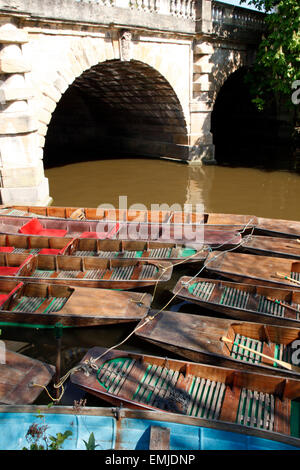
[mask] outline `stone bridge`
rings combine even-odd
[[[0,0],[0,143],[1,204],[48,204],[50,200],[48,181],[44,174],[43,157],[48,144],[63,160],[63,151],[68,147],[82,149],[83,158],[89,142],[99,149],[108,149],[115,154],[136,155],[173,159],[190,163],[214,163],[214,148],[211,130],[211,114],[218,91],[231,74],[241,68],[252,64],[257,46],[264,28],[264,15],[254,11],[209,0]]]

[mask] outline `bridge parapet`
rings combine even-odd
[[[126,8],[133,10],[159,14],[175,16],[180,18],[195,19],[195,13],[196,13],[194,0],[99,0],[92,0],[88,3],[93,3],[99,6]],[[85,0],[72,0],[79,4],[83,5],[87,3]]]
[[[265,14],[244,8],[233,6],[214,0],[86,0],[5,0],[5,2],[0,0],[0,12],[35,19],[43,19],[95,24],[110,25],[110,24],[152,28],[177,32],[192,33],[211,33],[223,36],[234,35],[238,37],[240,33],[244,39],[245,31],[259,35],[265,26],[264,22]]]
[[[247,38],[256,40],[260,38],[262,32],[266,29],[265,17],[264,13],[248,9],[227,4],[214,0],[212,3],[212,29],[213,33],[219,36],[227,37],[238,39],[245,41]]]

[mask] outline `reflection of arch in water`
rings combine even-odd
[[[245,80],[247,69],[242,67],[230,75],[221,88],[216,98],[212,114],[211,128],[215,147],[215,157],[218,164],[232,165],[253,167],[254,166],[271,167],[276,165],[276,157],[281,158],[278,149],[278,123],[276,113],[276,106],[275,99],[271,96],[265,111],[259,112],[253,102],[248,85]]]
[[[136,155],[141,156],[162,157],[176,154],[176,147],[179,143],[182,148],[188,145],[187,129],[185,117],[178,97],[169,83],[157,70],[142,62],[134,60],[128,61],[113,60],[100,63],[87,70],[77,77],[64,94],[53,113],[46,138],[45,153],[45,166],[51,166],[71,162],[97,159],[104,157]]]

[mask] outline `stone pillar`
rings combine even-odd
[[[212,4],[211,0],[197,0],[195,4],[196,12],[196,33],[199,33],[208,34],[212,33]]]
[[[29,104],[34,92],[27,83],[27,76],[31,69],[30,65],[24,57],[22,47],[28,40],[27,33],[17,28],[12,19],[2,16],[0,20],[0,177],[1,204],[15,204],[46,205],[50,203],[48,181],[44,175],[43,163],[37,152],[38,146],[37,122]]]
[[[195,163],[215,164],[213,138],[211,132],[211,115],[213,104],[210,97],[211,83],[211,73],[213,66],[213,57],[214,49],[211,43],[202,39],[198,39],[195,43],[194,47],[193,68],[193,94],[190,107],[191,125],[189,140],[189,145],[191,146],[190,155],[190,162]]]

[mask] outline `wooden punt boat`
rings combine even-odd
[[[250,215],[229,214],[207,213],[202,213],[183,211],[161,210],[108,209],[99,207],[99,208],[62,207],[48,206],[2,206],[0,208],[0,216],[7,215],[17,217],[33,217],[37,216],[45,218],[70,219],[77,220],[94,220],[124,222],[136,222],[151,224],[197,224],[211,226],[212,229],[215,226],[226,226],[231,230],[238,230],[242,229],[247,225],[251,228],[257,225],[257,217]]]
[[[155,318],[142,326],[145,322],[141,321],[135,334],[142,339],[166,349],[195,362],[202,362],[220,366],[253,371],[285,377],[292,377],[300,379],[300,368],[293,364],[293,352],[298,346],[300,356],[300,329],[225,319],[168,311],[157,312]],[[291,370],[280,363],[276,360],[284,362],[291,366]],[[294,358],[299,359],[296,353]]]
[[[250,284],[259,282],[259,284],[274,287],[292,287],[295,289],[300,288],[300,262],[296,259],[289,259],[265,256],[260,256],[240,253],[212,251],[208,255],[205,262],[205,267],[208,272],[216,274],[228,279],[228,278],[238,282],[250,283]]]
[[[196,262],[203,261],[206,257],[210,248],[207,244],[203,246],[194,244],[186,245],[188,244],[168,243],[157,241],[107,240],[80,238],[49,237],[41,236],[8,235],[0,234],[0,252],[18,254],[16,253],[38,254],[43,255],[47,254],[73,256],[93,256],[101,258],[126,259],[153,260],[165,260],[173,263],[178,262]]]
[[[1,348],[1,355],[0,368],[0,403],[9,405],[12,404],[32,404],[40,394],[42,390],[42,388],[31,385],[35,383],[46,386],[51,380],[55,372],[55,368],[50,365],[9,350]]]
[[[0,323],[17,325],[54,325],[59,322],[64,326],[74,327],[95,326],[109,324],[129,322],[137,322],[146,316],[151,304],[152,297],[150,294],[79,287],[72,287],[56,285],[49,283],[44,284],[6,280],[1,279],[0,284]]]
[[[165,412],[123,409],[107,407],[81,407],[77,410],[70,406],[54,406],[50,408],[46,406],[29,405],[21,406],[6,405],[0,407],[0,430],[2,437],[0,444],[0,450],[21,450],[29,445],[26,439],[27,432],[33,423],[41,424],[38,416],[42,417],[43,425],[47,426],[46,435],[64,434],[69,429],[73,434],[62,444],[62,450],[86,450],[85,442],[89,442],[90,434],[94,434],[96,450],[168,450],[172,451],[193,450],[285,450],[297,450],[300,446],[300,439],[269,431],[260,430],[255,428],[220,422]],[[182,463],[188,464],[194,461],[194,456],[182,456]],[[181,457],[173,455],[173,464]],[[291,421],[296,419],[291,415]]]
[[[222,280],[217,280],[198,277],[194,278],[183,276],[177,283],[172,292],[179,298],[198,304],[204,308],[227,315],[232,318],[239,320],[300,328],[300,291],[291,289],[281,288],[275,288],[253,284],[253,285]]]
[[[258,217],[257,220],[256,232],[262,234],[272,236],[286,237],[293,238],[300,238],[300,221],[293,221],[281,219],[272,219],[268,218]]]
[[[2,215],[0,218],[0,233],[7,234],[21,234],[25,236],[53,237],[86,238],[93,239],[152,240],[158,240],[164,242],[177,243],[195,243],[200,244],[229,246],[238,245],[241,241],[241,234],[229,226],[218,226],[212,229],[202,225],[180,224],[176,225],[169,223],[156,224],[140,223],[122,223],[111,221],[83,220],[79,220],[47,218],[34,218],[29,220],[25,217],[18,217]]]
[[[92,257],[45,255],[34,255],[22,254],[0,253],[0,278],[34,282],[57,284],[79,287],[110,288],[115,289],[131,289],[141,287],[150,286],[160,282],[164,282],[171,279],[173,264],[165,261],[151,261],[102,259],[96,257]]]
[[[300,381],[290,378],[289,379],[234,369],[133,353],[119,350],[110,351],[96,347],[89,351],[81,361],[82,369],[78,369],[71,374],[71,382],[86,391],[114,405],[120,405],[129,408],[170,412],[190,416],[228,423],[233,431],[236,424],[246,429],[253,428],[267,432],[275,432],[290,436],[294,431],[291,426],[291,416],[295,416],[299,407]],[[92,361],[94,368],[87,369],[88,365],[87,361]]]
[[[74,238],[78,237],[85,238],[110,238],[115,237],[120,228],[120,224],[106,224],[103,230],[99,226],[99,222],[95,221],[88,221],[90,222],[68,220],[48,218],[33,218],[29,220],[25,217],[0,216],[0,233],[5,234],[16,234],[20,233],[24,235],[35,235],[41,237],[67,237]]]
[[[243,242],[237,251],[241,251],[258,255],[272,256],[285,258],[300,259],[300,241],[285,238],[277,237],[260,236],[252,235],[248,235],[243,238]]]

